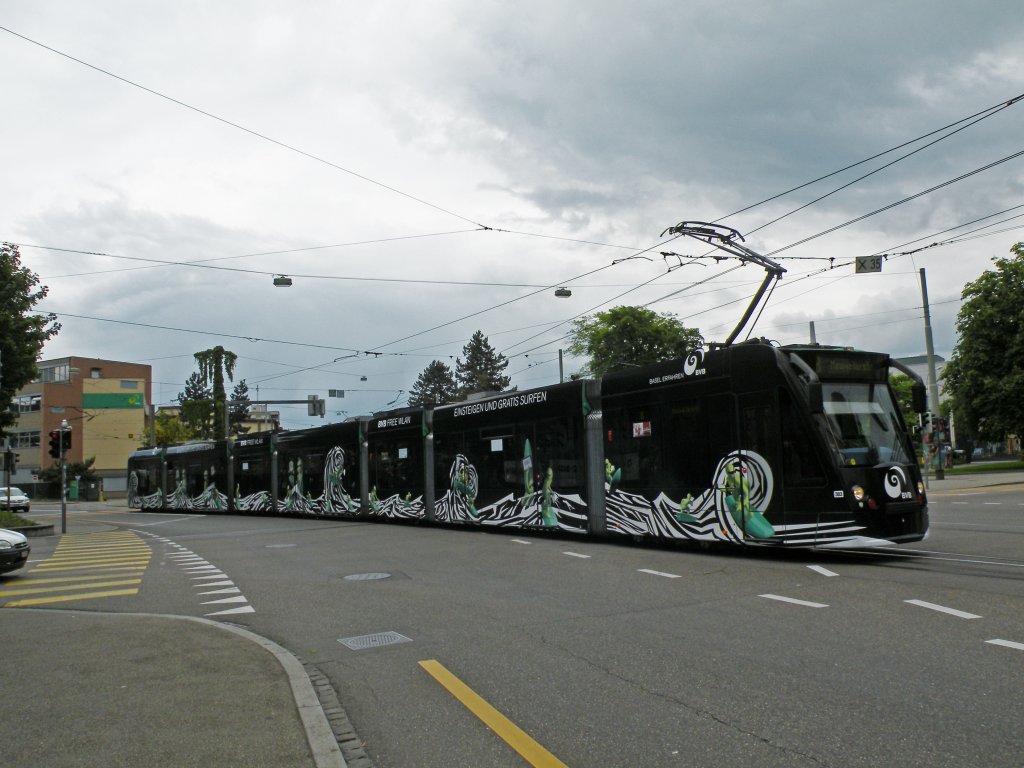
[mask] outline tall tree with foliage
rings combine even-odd
[[[189,434],[189,439],[205,439],[211,437],[212,431],[213,401],[212,392],[198,373],[193,373],[187,380],[184,392],[178,394],[177,399],[181,407],[181,420]]]
[[[584,374],[597,376],[623,367],[643,365],[683,357],[689,352],[703,345],[703,339],[698,329],[685,327],[673,314],[660,314],[642,307],[620,306],[575,320],[571,329],[568,350],[572,355],[589,359]]]
[[[0,405],[0,436],[18,418],[7,406],[20,388],[37,376],[36,364],[45,343],[61,329],[54,314],[34,314],[33,307],[47,295],[48,287],[39,285],[39,277],[21,264],[18,246],[4,242],[0,246]]]
[[[457,357],[455,374],[459,397],[465,397],[476,392],[504,392],[510,383],[510,377],[503,375],[508,365],[508,360],[492,348],[487,338],[481,331],[476,331],[462,350],[465,361]]]
[[[966,428],[974,438],[997,441],[1009,434],[1024,435],[1024,283],[1024,243],[1017,243],[1011,249],[1012,257],[994,259],[995,269],[985,271],[980,277],[966,285],[962,293],[963,302],[956,321],[958,341],[943,375],[952,398],[956,422],[960,429]]]
[[[212,432],[215,439],[223,438],[225,434],[225,404],[226,400],[225,379],[232,381],[237,355],[218,345],[214,348],[195,353],[194,357],[199,368],[199,374],[204,384],[211,386],[214,403],[214,408],[212,420],[213,426]]]
[[[238,435],[248,431],[248,427],[243,427],[242,423],[249,419],[251,406],[248,386],[243,378],[237,383],[232,391],[230,399],[234,404],[229,407],[229,428],[232,434]]]
[[[443,405],[454,401],[457,397],[458,389],[453,372],[449,366],[441,361],[435,359],[421,373],[409,393],[409,405],[415,406],[422,405]]]
[[[153,432],[153,441],[148,434],[145,438],[145,446],[150,447],[175,445],[187,442],[197,436],[184,421],[182,413],[175,414],[166,410],[161,410],[156,414]]]

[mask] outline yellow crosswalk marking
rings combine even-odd
[[[13,601],[6,604],[7,607],[23,607],[61,602],[67,602],[79,600],[117,596],[134,595],[138,593],[138,589],[132,589],[114,590],[80,594],[71,596],[57,596],[34,598],[23,600]]]
[[[0,592],[0,598],[18,598],[7,602],[0,601],[5,607],[21,607],[138,594],[143,574],[152,558],[152,550],[138,535],[127,532],[76,534],[62,536],[51,557],[35,566],[23,580],[6,584]]]
[[[66,584],[62,586],[32,587],[18,587],[0,591],[0,597],[6,597],[62,591],[103,588],[136,584],[141,584],[141,579],[128,579],[126,580],[104,581],[97,582],[93,581],[77,584]]]

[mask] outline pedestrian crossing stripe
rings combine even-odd
[[[62,602],[117,596],[136,595],[139,589],[128,589],[105,591],[71,595],[65,595],[35,598],[23,600],[13,601],[6,604],[6,607],[24,607]]]
[[[0,597],[12,597],[30,594],[45,593],[57,590],[73,590],[90,589],[141,584],[141,579],[127,579],[101,582],[90,581],[79,584],[66,584],[62,586],[35,587],[33,582],[28,583],[32,586],[18,586],[0,591]]]
[[[4,585],[0,598],[16,598],[3,603],[7,607],[23,607],[138,594],[144,572],[152,556],[152,551],[140,536],[131,532],[75,534],[62,536],[52,556],[34,567],[23,580]]]

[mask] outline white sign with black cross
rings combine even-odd
[[[864,256],[862,257],[856,257],[855,264],[855,273],[861,273],[882,272],[882,256]]]

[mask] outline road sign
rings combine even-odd
[[[855,273],[861,273],[882,272],[882,260],[881,256],[864,256],[862,257],[856,257],[855,264]]]

